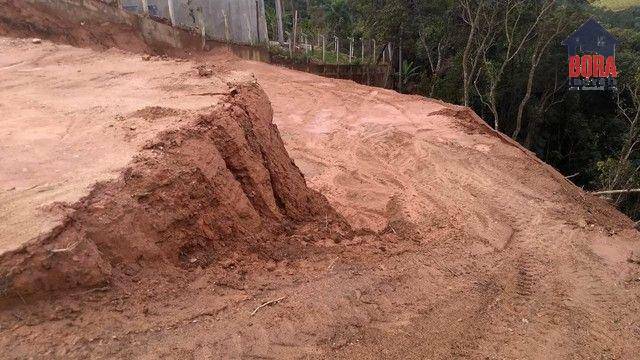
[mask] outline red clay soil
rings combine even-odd
[[[192,66],[216,66],[220,80],[254,74],[259,84],[230,85],[224,101],[149,140],[118,178],[96,185],[89,195],[70,205],[67,221],[54,232],[0,258],[5,293],[0,304],[0,351],[5,358],[191,358],[500,359],[637,359],[640,342],[640,241],[633,222],[602,200],[584,193],[521,146],[492,131],[469,110],[435,101],[233,58],[216,52],[192,59]]]
[[[268,253],[272,246],[271,241],[286,233],[290,235],[302,225],[316,221],[318,233],[329,234],[337,241],[350,229],[323,196],[307,188],[301,173],[288,156],[277,129],[272,123],[271,108],[266,96],[256,84],[239,84],[230,90],[231,94],[222,107],[212,109],[209,114],[200,115],[180,129],[167,131],[145,145],[132,164],[123,170],[119,179],[96,185],[89,195],[70,207],[72,211],[65,221],[46,235],[18,249],[0,255],[0,275],[3,280],[2,295],[18,297],[47,291],[112,284],[133,266],[152,272],[160,269],[205,267],[213,262],[224,260],[230,251]],[[305,232],[306,239],[313,239],[313,229],[306,227]]]
[[[103,50],[114,47],[129,51],[144,52],[151,54],[163,54],[167,53],[178,56],[189,53],[192,49],[176,49],[160,43],[147,41],[141,33],[141,26],[137,21],[115,23],[109,18],[92,17],[88,20],[77,14],[69,16],[64,7],[49,6],[46,1],[0,0],[0,35],[9,35],[15,37],[26,37],[37,36],[58,43]],[[191,45],[200,45],[199,39],[184,31],[180,35]],[[85,0],[87,7],[108,7],[98,0]]]

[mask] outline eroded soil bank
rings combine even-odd
[[[349,226],[330,206],[323,196],[307,187],[301,173],[287,154],[277,129],[272,122],[272,111],[267,97],[256,83],[230,85],[228,98],[208,112],[186,120],[181,128],[164,132],[149,142],[116,180],[97,184],[89,195],[74,204],[67,204],[68,214],[62,224],[23,247],[0,255],[0,275],[3,280],[3,296],[19,297],[55,290],[98,287],[112,284],[133,268],[150,275],[159,269],[206,267],[214,261],[221,262],[230,252],[266,254],[280,236],[291,236],[295,233],[310,241],[319,234],[329,236],[337,242],[349,234]]]

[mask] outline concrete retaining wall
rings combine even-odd
[[[94,35],[100,32],[99,24],[110,24],[125,31],[131,31],[132,38],[139,37],[152,49],[162,50],[167,48],[186,49],[201,49],[201,39],[198,35],[179,29],[173,28],[169,25],[158,22],[146,17],[141,17],[116,7],[104,0],[22,0],[18,1],[0,0],[0,12],[4,1],[8,1],[7,6],[25,7],[29,6],[42,12],[59,19],[64,19],[65,23],[74,24],[86,24]],[[23,19],[23,21],[39,21],[35,19]],[[50,30],[64,32],[64,28]],[[97,38],[98,43],[101,39]]]
[[[174,15],[177,26],[188,28],[200,28],[200,17],[202,13],[208,39],[247,45],[266,44],[268,39],[264,0],[174,0]],[[147,0],[151,14],[166,19],[170,18],[168,0]],[[142,12],[142,0],[123,0],[124,7],[131,12]]]

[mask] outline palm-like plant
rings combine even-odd
[[[413,61],[404,60],[400,68],[399,75],[401,78],[401,83],[400,81],[401,88],[400,90],[404,89],[413,79],[419,75],[420,70],[420,66],[414,66]]]

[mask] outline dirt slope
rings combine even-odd
[[[381,282],[375,286],[359,284],[350,290],[365,313],[358,343],[339,350],[347,358],[380,352],[393,357],[437,357],[467,356],[473,358],[634,358],[639,347],[640,329],[638,308],[640,277],[638,264],[628,262],[629,254],[640,251],[637,234],[629,220],[605,203],[582,192],[527,151],[492,132],[471,112],[427,99],[281,69],[262,64],[244,62],[237,68],[254,72],[272,100],[277,123],[293,158],[305,173],[311,186],[321,191],[354,226],[375,229],[417,245],[420,251],[401,250],[396,261],[390,259],[392,272],[384,264],[372,278]]]
[[[273,105],[273,119],[286,148],[310,186],[327,197],[336,214],[315,193],[303,189],[296,168],[280,153],[275,164],[268,160],[279,142],[278,133],[267,125],[270,112],[264,105],[242,112],[243,104],[260,104],[267,100],[258,92],[237,91],[243,100],[201,117],[187,117],[177,131],[153,134],[153,139],[131,171],[101,187],[80,203],[77,224],[87,224],[89,240],[99,250],[92,253],[111,273],[99,270],[94,286],[2,298],[0,349],[8,358],[342,358],[375,359],[382,358],[561,359],[574,358],[635,359],[640,347],[640,265],[628,261],[630,252],[640,253],[640,242],[630,220],[604,202],[588,196],[518,146],[490,131],[468,111],[427,99],[234,59],[226,54],[207,54],[187,64],[171,62],[165,66],[193,68],[205,62],[223,70],[219,83],[232,82],[253,73]],[[254,239],[250,225],[227,239],[221,226],[204,226],[190,215],[208,214],[199,205],[227,198],[214,217],[201,216],[203,223],[225,224],[221,216],[234,216],[240,208],[254,209],[264,226],[261,238]],[[276,144],[258,152],[245,120],[264,125],[254,132],[259,144]],[[73,261],[89,259],[75,249],[59,254]],[[33,247],[25,265],[51,249]],[[230,224],[256,224],[252,215],[236,217]],[[281,189],[292,202],[281,201],[279,180],[301,191]],[[21,51],[27,54],[39,51],[37,46],[23,42]],[[226,142],[232,129],[247,141]],[[266,182],[273,189],[248,196],[247,188],[263,189]],[[239,164],[261,164],[244,176]],[[156,254],[157,260],[132,261],[142,254]],[[342,215],[355,231],[349,233],[339,224]],[[171,179],[168,189],[144,190]],[[218,167],[224,171],[218,176],[204,170]],[[32,269],[48,274],[37,260]],[[68,277],[53,279],[69,288]],[[15,86],[16,90],[34,88],[27,83]],[[16,133],[7,133],[2,139],[16,140]],[[235,201],[234,193],[245,194],[246,199]],[[181,89],[167,89],[181,99]],[[229,161],[214,160],[216,151]],[[25,259],[23,251],[8,259]],[[201,174],[180,171],[199,168]],[[174,226],[162,228],[170,218]]]

